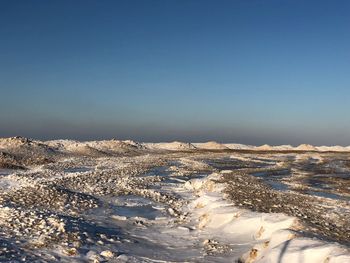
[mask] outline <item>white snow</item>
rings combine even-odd
[[[192,150],[197,148],[192,144],[191,143],[181,142],[175,141],[173,142],[154,143],[144,143],[145,147],[149,149],[158,150],[173,150],[171,151],[178,150]]]
[[[221,194],[222,185],[209,183],[214,179],[221,176],[218,174],[214,174],[203,179],[194,179],[187,182],[184,186],[188,189],[196,192],[199,197],[190,203],[189,208],[198,220],[198,228],[209,233],[219,241],[237,245],[241,251],[246,250],[241,257],[241,262],[306,262],[310,263],[329,262],[350,262],[350,252],[345,248],[335,243],[327,243],[323,241],[315,239],[302,237],[297,237],[294,231],[299,227],[297,219],[283,214],[269,213],[258,213],[232,206]]]
[[[327,242],[302,236],[298,230],[302,227],[296,218],[284,214],[270,213],[259,213],[233,206],[223,193],[225,185],[219,182],[222,174],[214,173],[202,178],[197,178],[186,181],[185,177],[177,177],[190,174],[197,170],[205,170],[208,166],[203,162],[188,158],[177,158],[177,164],[171,164],[168,169],[172,183],[162,181],[161,188],[162,194],[167,193],[181,196],[184,202],[179,204],[182,215],[175,209],[163,203],[150,202],[146,203],[140,199],[128,199],[116,198],[114,205],[119,206],[116,212],[110,215],[109,219],[125,230],[125,235],[129,238],[138,240],[134,243],[124,237],[123,242],[117,243],[116,247],[120,246],[127,251],[132,251],[127,255],[118,255],[119,259],[134,262],[170,262],[158,258],[170,258],[174,261],[186,262],[188,258],[199,263],[203,258],[203,244],[208,249],[218,253],[210,259],[217,259],[221,262],[231,262],[239,258],[243,262],[259,262],[263,263],[272,262],[341,262],[350,262],[350,253],[348,249],[336,243]],[[265,151],[311,151],[307,153],[297,153],[295,162],[302,162],[306,160],[322,161],[321,151],[350,151],[350,147],[334,146],[321,146],[317,147],[305,144],[294,147],[287,145],[276,146],[264,145],[257,147],[249,145],[235,144],[221,144],[216,142],[196,143],[177,142],[163,143],[140,143],[132,141],[111,140],[84,142],[68,140],[60,140],[43,142],[31,141],[21,138],[0,139],[0,149],[12,149],[26,144],[47,145],[64,152],[98,156],[104,153],[120,153],[136,150],[163,150],[174,151],[204,149],[213,150],[225,150],[229,149]],[[129,157],[123,157],[125,162],[116,159],[100,158],[94,169],[83,171],[57,173],[46,179],[47,182],[59,178],[71,178],[83,174],[87,176],[94,171],[109,172],[110,168],[131,166]],[[0,170],[0,191],[4,192],[13,190],[39,182],[40,178],[28,180],[9,170]],[[86,257],[96,257],[111,258],[118,256],[108,246],[102,246],[104,250],[100,251],[90,251]],[[268,163],[268,159],[263,161],[248,155],[231,154],[230,158],[238,159],[244,161],[252,161]],[[147,197],[161,196],[160,192],[153,189],[143,189],[143,194]],[[11,211],[7,208],[0,207],[0,221],[7,217]],[[127,172],[119,183],[127,188],[130,182]],[[42,167],[32,168],[28,171],[22,173],[38,172]],[[150,157],[146,155],[139,157],[135,157],[134,162]],[[61,161],[73,162],[74,158]],[[188,172],[182,166],[191,168]],[[151,247],[154,254],[149,253]],[[220,254],[220,249],[226,252]]]
[[[254,148],[255,148],[255,146],[242,144],[230,143],[226,143],[228,144],[223,144],[228,148],[234,150],[250,150]]]
[[[84,142],[72,140],[61,140],[41,141],[29,139],[21,137],[13,137],[9,138],[0,138],[0,149],[8,149],[17,147],[28,144],[34,145],[45,144],[49,146],[63,151],[67,150],[70,151],[78,150],[88,146],[99,151],[117,151],[135,149],[167,150],[175,151],[178,150],[195,149],[220,150],[224,150],[229,149],[234,150],[279,151],[299,151],[340,152],[350,152],[350,146],[315,146],[308,144],[304,144],[294,147],[290,145],[266,145],[257,146],[234,143],[226,143],[224,144],[213,141],[200,143],[182,142],[176,141],[172,142],[150,143],[143,143],[130,140],[119,140],[113,139],[109,140],[93,141]]]
[[[208,141],[210,142],[200,143],[194,143],[195,146],[200,149],[215,150],[224,150],[229,149],[225,144],[221,144],[217,142],[213,141]]]

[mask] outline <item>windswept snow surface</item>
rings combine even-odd
[[[242,255],[240,258],[240,262],[350,262],[350,253],[345,247],[341,247],[337,244],[331,244],[315,239],[307,238],[298,236],[297,231],[299,228],[297,219],[283,214],[269,213],[259,213],[253,212],[232,206],[222,195],[222,185],[212,182],[219,179],[220,175],[213,174],[201,180],[189,181],[184,186],[196,192],[199,197],[190,203],[192,213],[199,219],[198,229],[204,229],[212,239],[212,242],[222,245],[229,244],[230,249]]]
[[[311,152],[291,153],[281,153],[227,152],[228,148],[244,149],[242,145],[223,145],[213,142],[195,145],[181,142],[152,144],[116,140],[83,142],[65,140],[45,142],[33,141],[18,137],[11,139],[4,139],[0,142],[3,162],[14,161],[23,168],[0,169],[0,262],[7,262],[246,262],[350,262],[349,241],[349,224],[350,201],[313,195],[313,191],[345,197],[348,192],[346,183],[350,160],[347,155]],[[285,185],[286,191],[277,187],[278,183]],[[333,176],[319,176],[315,171]],[[264,146],[263,151],[269,152],[270,147]],[[305,200],[298,206],[294,204],[299,200]],[[26,156],[29,151],[34,158]]]

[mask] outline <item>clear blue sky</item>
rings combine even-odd
[[[160,141],[169,140],[237,142],[255,144],[297,144],[301,143],[350,145],[350,1],[242,0],[219,1],[163,0],[126,1],[0,0],[0,136],[20,135],[44,139],[54,138],[97,139],[114,137],[124,139],[129,138],[144,141]]]

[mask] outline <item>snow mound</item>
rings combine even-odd
[[[81,142],[74,140],[52,140],[48,141],[45,141],[44,143],[49,146],[55,148],[59,150],[64,151],[72,145],[76,144],[80,144]]]
[[[19,136],[15,136],[17,137],[4,138],[0,138],[0,148],[5,149],[14,149],[22,147],[39,147],[48,148],[48,146],[39,141],[34,140],[27,138]]]
[[[265,151],[289,151],[294,150],[294,147],[290,145],[285,145],[271,146],[267,144],[263,145],[262,145],[255,148],[254,150]]]
[[[132,152],[138,150],[147,148],[141,143],[130,140],[125,140],[125,141],[113,139],[111,140],[92,141],[82,142],[74,140],[58,140],[48,141],[45,143],[64,152],[76,153],[78,154],[92,156],[101,156],[106,155],[120,154]]]
[[[16,160],[19,164],[26,165],[41,164],[49,162],[55,157],[61,154],[58,150],[40,141],[30,139],[18,136],[17,137],[5,138],[0,138],[0,149],[3,153],[12,155]]]
[[[260,146],[259,146],[255,148],[255,150],[264,151],[270,151],[274,149],[274,147],[267,144],[265,144]]]
[[[208,141],[210,142],[201,143],[197,143],[193,144],[198,148],[200,149],[215,150],[224,150],[229,149],[226,145],[218,143],[219,142],[212,141]]]
[[[295,148],[295,150],[304,151],[317,151],[317,148],[315,146],[308,144],[303,144],[299,145],[299,146]]]
[[[79,143],[75,144],[70,144],[65,147],[65,150],[71,153],[79,155],[95,157],[100,157],[105,156],[108,154],[104,152],[103,152],[88,145],[83,143]]]
[[[274,262],[282,262],[280,263],[294,262],[295,258],[299,262],[344,262],[350,262],[350,257],[347,250],[335,244],[328,244],[324,242],[317,240],[313,240],[305,238],[295,238],[283,242],[274,246],[268,246],[267,251],[255,249],[250,252],[250,258],[255,257],[256,261],[255,262],[263,263]],[[251,253],[253,251],[256,253]]]
[[[252,150],[256,147],[255,146],[242,144],[228,143],[230,144],[223,144],[228,148],[234,150]]]
[[[144,148],[142,144],[129,140],[125,141],[113,139],[112,140],[108,140],[96,141],[87,142],[87,145],[100,151],[106,152],[111,154],[116,153],[123,153],[140,149]]]
[[[194,144],[184,142],[174,141],[174,142],[156,143],[146,143],[145,145],[148,149],[161,150],[192,150],[197,148],[193,145]]]
[[[328,152],[326,151],[333,152],[345,152],[350,150],[348,147],[338,146],[319,146],[315,148],[318,149],[316,150],[323,152]]]
[[[350,253],[348,249],[336,243],[327,242],[319,239],[303,237],[296,233],[300,226],[298,219],[281,213],[261,213],[252,211],[234,206],[227,201],[222,193],[222,188],[216,183],[209,181],[221,178],[219,174],[213,174],[203,179],[192,179],[186,183],[184,187],[189,190],[195,191],[197,198],[190,202],[188,207],[198,219],[198,229],[211,233],[218,239],[231,244],[237,244],[246,250],[238,261],[247,263],[256,262],[264,263],[273,262],[289,263],[287,262],[308,262],[312,263],[325,262],[350,262]]]
[[[273,149],[279,151],[287,151],[294,150],[294,147],[290,145],[281,145],[277,146],[273,146]]]
[[[292,145],[283,145],[273,146],[266,144],[259,146],[255,146],[240,144],[226,144],[224,145],[230,149],[237,150],[246,150],[267,151],[308,151],[329,152],[349,152],[350,150],[350,146],[346,147],[340,146],[315,146],[308,144],[302,144],[297,147],[293,147]]]

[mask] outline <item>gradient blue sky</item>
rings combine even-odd
[[[129,138],[144,141],[160,141],[169,140],[237,142],[255,144],[297,144],[301,143],[350,145],[350,1],[267,1],[248,0],[236,1],[172,0],[126,1],[0,0],[0,136],[20,135],[44,139],[57,138],[98,139],[114,137],[124,139]]]

